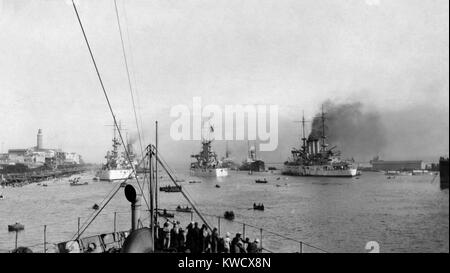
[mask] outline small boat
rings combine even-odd
[[[6,199],[4,198],[6,197],[2,194],[0,194],[0,200]]]
[[[166,209],[163,209],[162,213],[161,211],[158,211],[158,215],[162,217],[169,218],[174,218],[174,214],[170,213],[168,213]]]
[[[189,207],[185,206],[187,207],[181,207],[179,204],[176,209],[176,211],[181,212],[187,212],[189,213],[193,211],[193,209]]]
[[[42,184],[43,187],[47,187],[49,185],[45,184]]]
[[[160,187],[160,191],[167,192],[181,192],[181,186],[163,186],[165,187]]]
[[[217,184],[215,186],[216,188],[220,188],[221,186]]]
[[[73,186],[77,186],[88,185],[88,182],[81,183],[77,182],[71,182],[70,185]]]
[[[264,205],[262,204],[258,204],[258,206],[255,202],[253,205],[253,209],[255,210],[259,210],[264,211]]]
[[[267,182],[266,178],[262,179],[257,179],[256,178],[255,183],[268,183],[268,180]]]
[[[197,183],[201,183],[201,181],[197,180],[192,180],[188,182],[192,184]]]
[[[99,205],[98,204],[94,204],[92,208],[92,209],[97,210],[99,209]]]
[[[17,222],[15,224],[9,225],[8,226],[8,231],[10,232],[14,232],[15,230],[15,232],[19,231],[24,230],[24,225]]]
[[[233,211],[226,211],[224,214],[224,218],[228,220],[234,220],[235,216]]]
[[[93,181],[98,181],[99,179],[99,177],[95,176],[97,177],[93,177]]]

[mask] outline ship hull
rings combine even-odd
[[[113,170],[100,170],[97,174],[97,175],[101,181],[114,181],[123,180],[129,178],[132,173],[132,169],[117,169]]]
[[[313,166],[290,165],[286,165],[282,173],[286,175],[301,176],[324,177],[353,177],[357,175],[357,168],[339,169],[335,169],[330,166],[321,166],[323,165]]]
[[[223,177],[228,176],[228,168],[208,168],[204,169],[196,168],[191,168],[190,172],[192,176],[209,177]]]
[[[260,172],[264,172],[265,170],[265,163],[262,161],[258,160],[258,161],[251,162],[247,163],[247,162],[240,166],[238,170],[245,171]]]
[[[440,185],[441,189],[448,189],[449,187],[449,162],[448,158],[446,159],[440,159],[439,165],[440,179]]]

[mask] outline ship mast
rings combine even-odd
[[[303,153],[306,153],[306,142],[305,127],[305,123],[306,123],[304,115],[304,110],[303,112],[302,119],[301,124],[302,122],[302,147]]]
[[[226,141],[226,145],[225,158],[228,158],[229,157],[228,142],[229,141]]]
[[[322,151],[323,152],[324,152],[326,147],[325,141],[326,137],[325,132],[325,114],[323,108],[324,108],[322,103],[321,119],[322,123],[322,134],[321,138],[322,144],[321,143]]]

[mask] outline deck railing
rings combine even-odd
[[[261,249],[265,252],[271,253],[275,252],[318,253],[325,253],[329,252],[322,248],[305,241],[296,239],[274,231],[266,229],[238,220],[228,220],[221,216],[202,213],[213,226],[217,227],[220,237],[225,237],[226,232],[230,232],[230,238],[234,237],[235,233],[241,233],[244,240],[247,238],[255,239],[259,239]],[[14,249],[21,246],[30,248],[34,252],[56,252],[56,244],[66,241],[70,241],[72,237],[78,235],[82,223],[85,218],[79,217],[68,222],[64,220],[65,227],[61,227],[61,222],[48,223],[40,225],[30,226],[26,226],[24,231],[16,233],[10,249],[0,249],[0,252],[10,252]],[[101,212],[97,221],[102,225],[94,224],[81,238],[97,235],[115,233],[126,230],[130,230],[131,223],[131,211],[115,211],[113,212]],[[192,212],[182,212],[167,209],[166,211],[174,214],[175,218],[167,218],[159,216],[158,220],[161,225],[167,220],[172,221],[180,221],[183,229],[191,222],[199,221],[198,217]],[[35,230],[37,229],[42,231],[40,238],[29,239],[20,235],[27,233],[25,232],[30,229]],[[149,221],[148,210],[141,210],[141,226],[149,226]],[[74,229],[67,230],[67,225],[73,225]],[[110,222],[106,226],[104,222]]]

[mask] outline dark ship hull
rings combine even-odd
[[[440,180],[440,185],[441,189],[448,189],[449,187],[449,158],[443,159],[445,158],[441,158],[439,162]]]
[[[265,170],[265,165],[264,161],[258,160],[257,160],[252,162],[248,162],[242,163],[244,164],[239,167],[239,170],[244,171],[260,172],[264,172]]]

